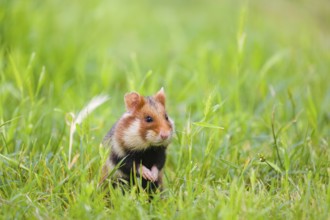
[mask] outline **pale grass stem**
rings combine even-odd
[[[91,100],[89,102],[78,114],[76,118],[73,112],[68,114],[71,116],[70,129],[69,149],[69,154],[68,167],[70,170],[79,157],[79,155],[76,155],[72,161],[71,163],[71,159],[72,152],[73,140],[74,134],[76,130],[76,126],[82,123],[85,118],[90,114],[98,107],[108,100],[110,98],[106,95],[98,95],[100,96],[96,96]]]

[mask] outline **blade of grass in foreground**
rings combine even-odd
[[[70,125],[70,130],[69,149],[69,154],[68,167],[70,170],[73,165],[71,162],[71,158],[73,141],[73,137],[76,130],[76,126],[77,124],[81,124],[84,119],[92,112],[98,107],[108,100],[109,100],[109,97],[104,95],[94,97],[78,114],[76,118],[73,113],[72,115],[71,113],[72,119],[72,121]]]
[[[214,125],[209,123],[203,122],[193,122],[194,125],[201,127],[208,128],[219,129],[223,130],[224,128],[220,126]]]
[[[23,169],[27,171],[29,171],[31,170],[19,162],[11,158],[5,156],[1,154],[0,153],[0,157],[4,159],[9,162],[9,163],[13,165],[18,166]]]

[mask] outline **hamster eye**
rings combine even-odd
[[[149,123],[153,122],[153,118],[150,116],[146,116],[145,119],[146,122]]]
[[[168,122],[169,119],[167,114],[165,114],[165,118]]]

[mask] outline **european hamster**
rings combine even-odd
[[[126,112],[122,116],[113,126],[104,139],[103,144],[111,147],[110,155],[102,169],[102,176],[100,182],[101,183],[106,179],[111,171],[115,169],[112,179],[113,183],[119,183],[123,182],[130,183],[134,183],[134,179],[142,179],[142,186],[145,190],[148,186],[152,189],[162,188],[162,170],[164,166],[166,158],[166,151],[167,147],[171,142],[174,132],[174,122],[168,115],[165,108],[165,103],[166,99],[164,90],[162,87],[155,95],[144,97],[136,92],[132,92],[125,95],[124,99],[126,108]]]

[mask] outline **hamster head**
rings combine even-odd
[[[130,122],[127,126],[128,126],[123,135],[123,141],[126,146],[132,149],[145,149],[151,146],[167,146],[171,141],[173,136],[174,130],[174,123],[167,114],[165,107],[165,101],[166,99],[164,89],[162,89],[152,96],[144,97],[139,94],[135,92],[129,93],[125,95],[125,103],[127,111],[124,116],[126,120]]]

